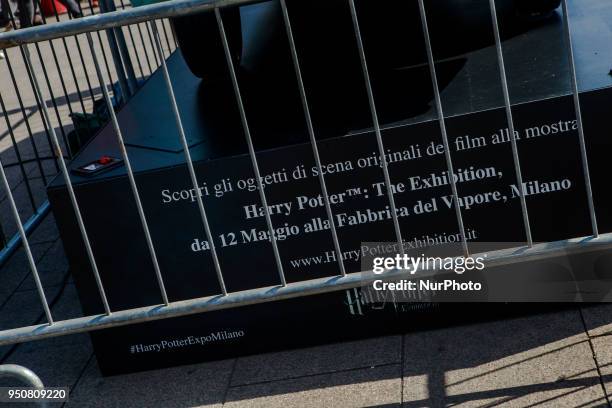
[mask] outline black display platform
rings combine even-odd
[[[435,314],[415,312],[411,306],[388,304],[374,308],[359,301],[359,291],[349,291],[93,332],[92,338],[102,373],[111,374],[398,332],[489,317],[508,315],[536,307],[499,306],[483,312],[481,306],[440,306]],[[278,284],[278,276],[259,201],[230,84],[205,85],[190,74],[178,51],[169,59],[168,64],[199,179],[229,292]],[[156,72],[118,115],[171,302],[220,293],[179,142],[161,72]],[[338,270],[324,207],[317,204],[320,188],[294,88],[288,87],[290,76],[279,78],[281,85],[250,83],[247,75],[243,80],[245,100],[269,202],[275,209],[272,219],[282,237],[278,242],[288,282],[336,275]],[[559,20],[554,21],[508,41],[524,50],[516,58],[547,51],[563,76],[522,64],[514,65],[535,82],[548,83],[545,87],[526,87],[524,81],[511,82],[511,90],[529,100],[514,107],[524,179],[531,183],[569,182],[570,187],[544,193],[535,191],[527,198],[535,241],[553,241],[591,233],[571,96],[567,95],[567,71],[557,62],[563,58],[562,47],[524,48],[533,33],[555,37],[559,34]],[[464,218],[470,239],[491,242],[520,242],[525,240],[519,202],[511,187],[515,180],[505,118],[496,84],[496,71],[490,48],[471,52],[461,70],[450,67],[444,98],[453,117],[447,120],[456,172],[482,170],[489,176],[458,184],[461,198],[498,191],[501,198],[464,208]],[[115,311],[162,302],[124,166],[89,178],[71,176],[111,308]],[[353,122],[318,129],[322,135],[319,148],[328,173],[326,178],[330,193],[342,196],[333,208],[348,271],[358,271],[362,267],[355,254],[362,242],[394,241],[392,219],[384,216],[388,202],[380,188],[383,178],[376,157],[377,148],[374,134],[368,130],[368,115],[356,114]],[[390,165],[392,182],[413,186],[396,197],[404,239],[415,243],[457,236],[455,212],[448,204],[449,185],[418,189],[410,180],[443,174],[446,169],[438,125],[428,111],[412,110],[409,115],[398,115],[398,97],[381,98],[385,145],[391,153],[401,152]],[[607,135],[612,109],[612,89],[602,88],[583,93],[582,100],[600,231],[612,232],[607,168],[612,145]],[[86,315],[104,312],[62,178],[52,181],[48,192],[81,301]],[[112,126],[106,126],[69,165],[72,170],[103,155],[120,156]],[[423,203],[436,201],[435,211],[422,211]],[[480,86],[468,86],[474,78],[483,81]],[[606,82],[602,76],[591,84]],[[484,138],[485,145],[473,145]],[[382,214],[376,221],[371,214]]]

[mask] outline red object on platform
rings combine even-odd
[[[67,13],[67,9],[60,2],[53,0],[41,0],[41,8],[42,12],[46,17],[50,16],[54,16],[57,10],[57,14],[63,14]],[[55,3],[55,9],[54,5]]]

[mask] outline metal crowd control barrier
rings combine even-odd
[[[90,123],[86,122],[82,131],[71,124],[76,116],[90,114],[95,101],[101,97],[100,85],[86,68],[86,57],[83,50],[88,46],[83,35],[73,35],[34,44],[33,54],[38,58],[44,84],[47,88],[52,109],[50,121],[42,120],[41,99],[35,97],[33,102],[28,101],[34,89],[34,79],[25,65],[25,48],[21,46],[15,49],[15,53],[7,51],[4,56],[8,76],[11,80],[12,90],[0,89],[0,111],[3,115],[1,140],[9,136],[15,157],[5,161],[5,168],[19,168],[31,214],[24,224],[25,233],[31,234],[51,210],[48,202],[37,199],[31,179],[40,178],[44,185],[60,170],[57,158],[50,151],[52,144],[49,123],[53,124],[61,137],[65,156],[69,159],[86,141],[82,134],[94,131]],[[111,81],[120,88],[115,103],[119,105],[128,100],[142,82],[158,68],[161,60],[159,55],[170,55],[177,47],[168,20],[159,20],[159,24],[165,45],[159,50],[154,47],[151,25],[142,23],[123,26],[112,31],[96,32],[102,60],[107,72],[112,72]],[[6,226],[0,220],[0,265],[1,267],[22,244],[16,226]],[[79,4],[80,13],[84,15],[95,15],[110,9],[128,10],[132,5],[122,0],[116,5],[107,0],[103,0],[99,8],[89,0],[86,7]],[[60,15],[53,1],[53,16],[47,16],[42,12],[40,1],[36,0],[34,4],[45,26],[62,25],[65,20],[73,18],[68,14]],[[10,8],[6,10],[8,20],[6,28],[12,30],[19,29],[19,22]],[[36,124],[40,118],[42,129],[36,129]],[[44,59],[45,53],[51,57]],[[20,77],[25,72],[27,77]]]
[[[0,345],[15,343],[124,325],[330,292],[358,287],[381,277],[368,272],[346,273],[317,142],[317,133],[314,128],[291,24],[291,18],[285,0],[280,1],[302,105],[319,179],[338,263],[338,276],[290,283],[286,280],[270,214],[266,210],[265,218],[279,275],[278,285],[237,292],[227,291],[202,196],[196,195],[198,207],[222,292],[215,296],[172,302],[168,300],[153,241],[123,139],[121,128],[115,114],[109,86],[114,82],[105,58],[97,54],[96,47],[101,45],[100,30],[114,30],[125,26],[136,27],[141,35],[139,24],[145,23],[159,59],[192,184],[197,189],[198,183],[163,50],[161,35],[155,20],[207,11],[215,13],[252,166],[258,183],[260,199],[264,209],[268,207],[245,109],[220,10],[226,7],[250,4],[256,0],[174,0],[168,2],[112,12],[0,34],[0,49],[19,47],[23,55],[42,118],[57,160],[57,165],[64,178],[105,310],[104,314],[57,321],[53,319],[29,244],[27,227],[22,224],[3,166],[0,165],[0,177],[7,192],[22,244],[25,250],[47,320],[45,324],[0,331]],[[111,310],[97,269],[95,249],[91,247],[67,168],[64,150],[41,88],[40,74],[34,68],[30,52],[31,43],[38,52],[37,43],[85,34],[97,77],[119,144],[159,285],[164,304],[125,310]],[[581,155],[593,232],[592,236],[540,244],[533,243],[524,192],[520,188],[521,207],[527,244],[523,247],[487,253],[486,266],[494,266],[548,258],[560,254],[612,248],[612,234],[599,235],[591,188],[571,39],[567,0],[563,0],[563,18],[566,44],[568,48],[575,106],[579,129]],[[350,11],[376,140],[382,159],[382,168],[397,241],[403,242],[395,205],[375,97],[372,88],[366,55],[354,0],[346,0]],[[437,113],[458,224],[463,242],[463,251],[468,255],[468,246],[456,184],[452,157],[437,77],[424,0],[416,0],[419,7]],[[510,129],[514,167],[518,181],[522,178],[502,49],[494,0],[489,0],[508,125]],[[393,279],[404,272],[396,271],[385,275],[387,279]],[[118,91],[112,87],[114,96]]]
[[[10,364],[6,364],[4,365],[0,365],[0,378],[6,377],[15,379],[19,380],[24,384],[29,387],[36,389],[44,389],[44,385],[40,378],[36,374],[30,370],[24,367],[18,365]],[[44,408],[49,405],[43,399],[38,405]]]

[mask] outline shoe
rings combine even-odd
[[[0,25],[0,29],[5,32],[7,32],[13,30],[13,26],[12,26],[11,22],[9,22],[5,24],[1,26]]]
[[[4,59],[5,57],[4,52],[2,51],[0,51],[0,60]]]

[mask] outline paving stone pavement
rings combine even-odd
[[[111,377],[102,377],[87,334],[73,335],[0,348],[0,364],[10,363],[23,365],[35,371],[47,386],[68,386],[71,391],[67,407],[197,407],[220,406],[302,407],[389,406],[422,407],[455,406],[468,407],[499,406],[606,407],[612,387],[612,308],[607,304],[505,320],[334,344]],[[23,251],[19,251],[0,272],[9,283],[1,285],[0,329],[44,322],[44,316],[31,282]],[[70,279],[60,240],[56,238],[35,245],[35,253],[49,300],[56,320],[78,317],[81,313],[74,286]],[[17,385],[13,380],[0,380],[0,386]]]

